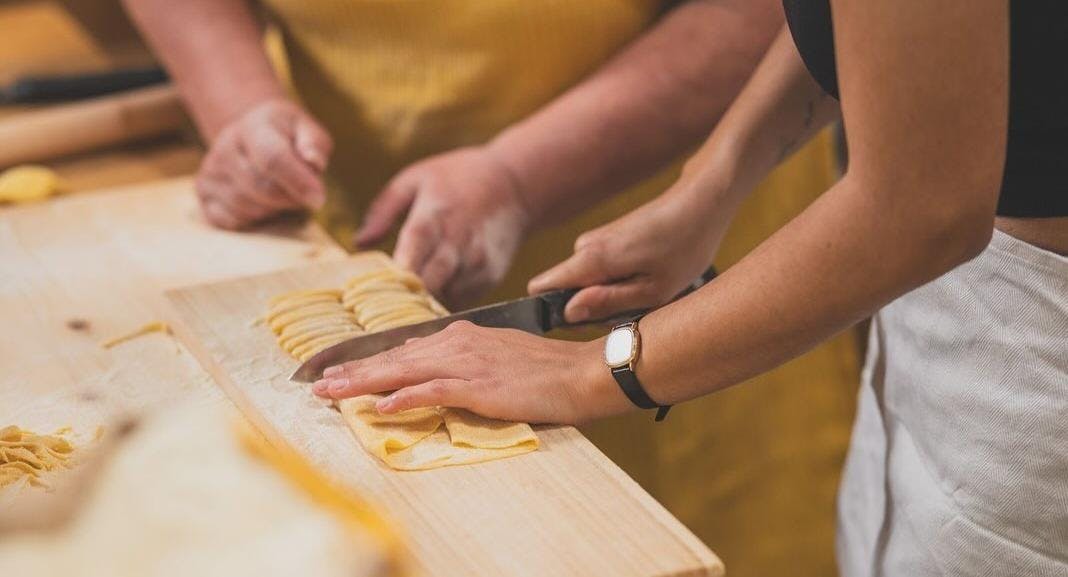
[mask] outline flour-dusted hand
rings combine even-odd
[[[337,399],[394,391],[378,403],[377,410],[387,414],[425,406],[442,406],[462,408],[486,417],[520,422],[573,424],[629,410],[631,406],[612,378],[602,359],[603,341],[579,342],[550,339],[511,329],[490,329],[461,320],[439,332],[365,359],[329,368],[312,389],[320,396]]]
[[[331,137],[314,119],[294,103],[284,99],[273,99],[259,104],[223,128],[214,140],[198,172],[195,186],[203,213],[210,224],[227,229],[240,229],[284,212],[320,208],[325,200],[325,192],[322,176],[333,146]]]
[[[453,308],[462,308],[470,304],[499,282],[510,267],[511,261],[529,226],[528,212],[516,184],[505,167],[486,148],[463,148],[425,159],[401,171],[382,191],[372,205],[355,239],[357,245],[363,246],[381,241],[406,211],[407,217],[399,233],[394,256],[399,264],[419,274],[429,290]]]

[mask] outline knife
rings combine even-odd
[[[568,302],[581,289],[561,289],[541,294],[480,307],[435,319],[379,332],[361,335],[324,349],[301,364],[290,377],[291,382],[311,382],[319,379],[326,368],[349,361],[365,358],[405,343],[408,339],[428,336],[457,321],[466,320],[480,326],[492,328],[513,328],[540,335],[558,328],[602,323],[614,320],[625,320],[644,314],[645,310],[628,311],[607,319],[592,320],[580,323],[567,323],[564,318],[564,310]],[[698,289],[717,275],[715,269],[711,266],[705,273],[675,297],[673,301]]]

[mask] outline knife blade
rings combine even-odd
[[[358,336],[325,349],[304,362],[290,377],[290,381],[309,382],[320,377],[325,368],[347,361],[364,358],[405,343],[409,339],[430,335],[457,321],[466,320],[481,326],[493,328],[514,328],[536,334],[543,334],[554,328],[564,326],[563,311],[568,301],[578,290],[565,289],[476,308],[439,318],[384,331]]]
[[[293,382],[311,382],[319,379],[326,368],[349,361],[365,358],[403,344],[409,339],[427,336],[437,332],[457,321],[466,320],[480,326],[492,328],[513,328],[540,335],[557,328],[606,322],[613,319],[601,319],[575,324],[567,323],[564,318],[564,309],[569,301],[580,289],[562,289],[541,294],[475,308],[440,318],[379,332],[361,335],[324,349],[300,365],[290,377]],[[715,268],[710,267],[707,271],[673,299],[677,299],[699,288],[716,276]],[[624,312],[612,318],[619,320],[633,318],[646,312],[642,310]]]

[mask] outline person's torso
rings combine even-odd
[[[405,161],[444,149],[485,140],[504,127],[529,114],[598,67],[649,25],[665,4],[657,0],[540,0],[536,2],[517,0],[478,1],[466,0],[263,0],[284,34],[293,82],[305,104],[330,127],[336,139],[366,141],[372,132],[386,155],[397,155]]]
[[[1009,130],[1005,169],[997,214],[1002,216],[1035,218],[1068,216],[1068,172],[1062,167],[1068,158],[1068,49],[1068,3],[1061,0],[1018,0],[1011,3],[1011,53]],[[817,82],[831,95],[838,99],[838,82],[836,70],[830,0],[783,0],[789,27],[802,58]]]

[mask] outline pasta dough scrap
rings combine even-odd
[[[45,478],[49,472],[69,467],[74,448],[72,444],[62,436],[66,432],[62,430],[50,435],[39,435],[15,426],[0,428],[0,488],[22,481],[32,486],[45,487],[50,486]]]
[[[159,332],[170,336],[174,333],[171,328],[166,322],[156,321],[144,325],[128,333],[117,336],[101,343],[102,348],[109,349],[118,345],[151,333]]]
[[[345,421],[366,450],[392,468],[399,470],[423,470],[455,465],[473,464],[517,455],[536,450],[540,443],[529,425],[485,418],[460,408],[426,407],[389,415],[379,414],[374,404],[385,395],[374,394],[340,400],[337,405]],[[330,346],[363,332],[375,332],[436,318],[448,313],[425,289],[418,277],[406,271],[389,268],[372,271],[350,279],[343,290],[320,289],[283,294],[271,300],[266,318],[283,350],[302,361]]]
[[[54,171],[46,167],[34,165],[24,165],[10,168],[0,174],[0,203],[8,203],[21,204],[41,201],[56,194],[62,190],[62,182]]]

